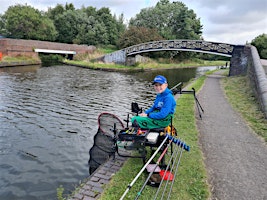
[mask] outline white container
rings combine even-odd
[[[147,170],[147,172],[152,172],[152,171],[156,173],[159,173],[161,170],[159,166],[156,165],[158,164],[148,164],[146,168]]]
[[[157,143],[158,138],[159,134],[158,132],[149,132],[147,136],[146,137],[146,138],[148,142],[153,144]]]

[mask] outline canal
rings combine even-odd
[[[131,101],[137,101],[141,107],[146,108],[151,104],[155,94],[151,82],[156,74],[161,74],[168,77],[170,88],[179,82],[186,82],[192,78],[200,75],[203,71],[216,68],[217,67],[181,69],[132,73],[108,72],[92,70],[70,66],[54,66],[50,67],[30,66],[18,67],[0,68],[0,189],[0,199],[25,200],[46,199],[56,199],[56,188],[62,185],[67,192],[73,190],[75,186],[79,185],[79,181],[88,177],[88,168],[89,150],[92,146],[93,138],[97,131],[97,117],[102,112],[110,112],[125,120],[130,108]]]

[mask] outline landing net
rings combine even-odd
[[[112,114],[108,113],[101,113],[98,118],[98,130],[95,136],[94,137],[94,143],[93,147],[89,150],[89,154],[90,158],[88,162],[89,168],[89,174],[93,173],[96,169],[115,153],[116,150],[114,144],[114,138],[116,133],[125,128],[121,120],[116,116]]]

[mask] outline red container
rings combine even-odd
[[[170,171],[166,171],[166,174],[165,171],[166,170],[161,170],[160,173],[159,173],[163,180],[168,180],[172,181],[174,176],[173,175]],[[164,174],[164,172],[165,173],[165,177]]]

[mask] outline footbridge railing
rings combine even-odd
[[[235,45],[231,44],[222,43],[205,41],[203,40],[162,40],[160,41],[153,41],[145,43],[143,43],[131,46],[121,50],[108,54],[104,56],[103,61],[106,63],[112,63],[112,62],[116,63],[125,64],[128,56],[131,56],[147,52],[164,51],[189,51],[205,53],[221,55],[223,56],[230,57],[232,56],[233,48],[234,50]]]

